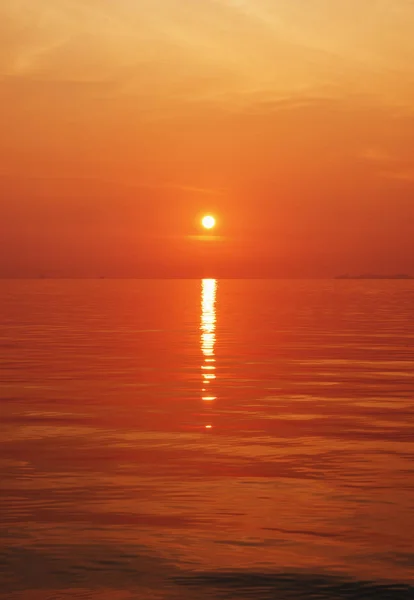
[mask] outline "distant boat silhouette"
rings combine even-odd
[[[411,275],[405,274],[397,274],[385,275],[371,274],[351,275],[345,274],[334,277],[334,279],[349,280],[347,279],[356,280],[376,279],[387,280],[409,280],[414,279]]]

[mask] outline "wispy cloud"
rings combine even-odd
[[[145,88],[151,96],[167,94],[183,101],[203,101],[221,104],[254,103],[258,93],[270,95],[275,99],[311,88],[317,96],[328,86],[347,94],[351,90],[374,94],[383,101],[408,107],[414,98],[414,77],[411,70],[414,59],[414,42],[411,35],[414,24],[414,4],[405,0],[336,3],[326,0],[296,0],[208,0],[184,3],[180,0],[139,1],[119,0],[115,3],[104,3],[97,0],[7,0],[0,5],[0,42],[3,58],[0,62],[0,77],[28,78],[53,81],[114,81],[120,94],[137,95]]]
[[[381,176],[385,178],[414,183],[414,162],[410,167],[391,170],[382,171]]]
[[[398,154],[389,150],[382,146],[376,145],[372,145],[360,150],[359,158],[370,164],[375,168],[377,176],[381,178],[397,180],[409,182],[414,182],[414,160]]]
[[[378,164],[389,163],[390,161],[395,162],[396,158],[391,152],[387,150],[383,147],[378,145],[372,145],[361,149],[359,153],[359,157],[364,160],[369,162]]]
[[[129,184],[135,187],[144,189],[161,190],[175,190],[193,194],[209,196],[222,196],[226,194],[226,190],[223,188],[209,188],[189,185],[177,183],[170,183],[135,183]]]

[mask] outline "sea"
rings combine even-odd
[[[414,598],[414,280],[62,280],[0,280],[0,598],[6,600],[189,600]]]

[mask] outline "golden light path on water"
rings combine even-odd
[[[202,279],[201,300],[201,348],[204,359],[201,366],[202,376],[202,400],[206,402],[211,402],[217,399],[212,390],[212,385],[216,377],[215,352],[216,332],[216,303],[217,283],[217,279]]]

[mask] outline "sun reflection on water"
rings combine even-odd
[[[216,303],[217,283],[216,279],[202,279],[201,302],[201,347],[204,360],[201,366],[202,376],[202,401],[214,401],[216,397],[211,389],[213,381],[216,379],[216,369],[214,351],[215,353],[216,332]]]

